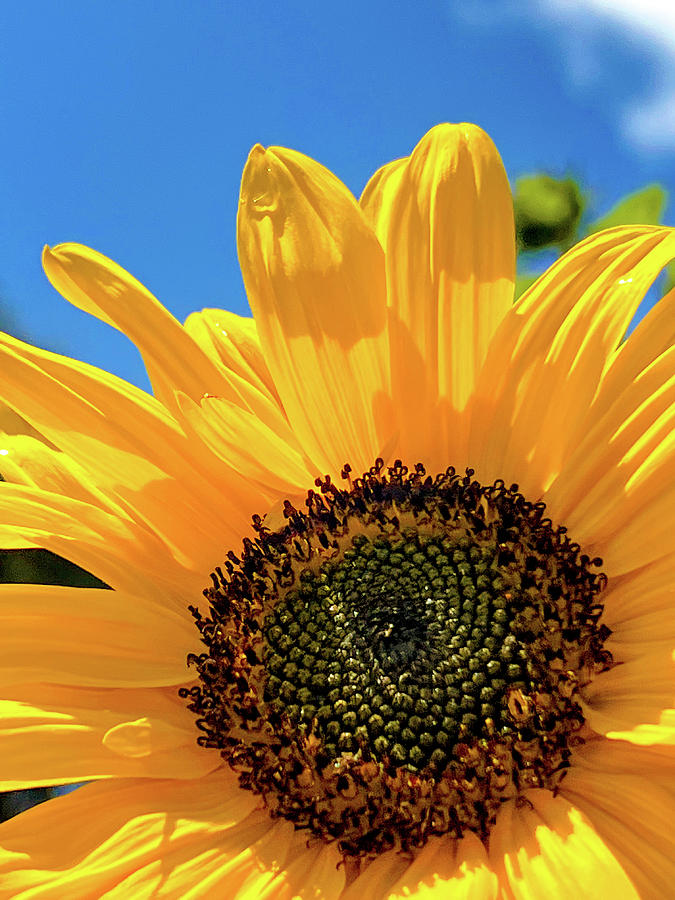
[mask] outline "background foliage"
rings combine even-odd
[[[516,286],[516,297],[520,296],[536,279],[540,273],[562,253],[584,238],[601,230],[621,225],[635,224],[656,225],[662,223],[668,200],[668,192],[660,183],[647,185],[623,197],[608,211],[598,217],[589,216],[593,206],[591,192],[571,176],[557,177],[541,172],[519,177],[515,181],[514,203],[518,257],[518,274]],[[675,263],[671,263],[662,279],[661,291],[665,294],[675,283]]]

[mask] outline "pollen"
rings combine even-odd
[[[572,746],[581,742],[584,722],[579,693],[595,674],[612,666],[599,597],[607,581],[599,566],[546,517],[544,504],[528,502],[515,485],[480,485],[469,468],[462,477],[451,468],[432,478],[419,463],[411,472],[399,461],[386,470],[380,459],[363,477],[353,479],[346,465],[341,488],[325,477],[308,494],[303,512],[286,502],[286,525],[273,532],[254,516],[255,540],[245,540],[240,556],[231,551],[205,592],[210,614],[191,609],[207,652],[187,657],[199,676],[196,686],[180,690],[196,717],[200,745],[217,749],[237,773],[242,787],[260,794],[273,817],[284,817],[321,840],[337,841],[345,858],[371,856],[393,848],[405,851],[421,846],[434,834],[474,832],[486,840],[501,804],[534,787],[556,791],[567,769]]]

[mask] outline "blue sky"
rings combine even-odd
[[[12,328],[34,342],[96,364],[146,387],[147,381],[136,351],[122,335],[68,305],[50,286],[40,268],[41,245],[69,240],[83,242],[110,256],[143,281],[179,319],[203,306],[222,306],[244,314],[248,310],[236,257],[235,220],[240,174],[250,146],[256,142],[296,147],[330,167],[357,194],[378,165],[409,152],[421,135],[437,121],[475,121],[493,135],[511,177],[539,168],[578,175],[593,191],[595,210],[603,212],[624,193],[653,180],[675,186],[675,14],[663,0],[643,0],[637,16],[629,2],[594,0],[461,0],[345,0],[341,2],[236,0],[99,0],[26,1],[4,5],[0,18],[0,118],[3,136],[0,152],[0,298],[13,317]]]

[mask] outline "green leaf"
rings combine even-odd
[[[667,191],[659,184],[654,183],[625,196],[604,216],[592,223],[586,230],[586,236],[605,229],[620,225],[640,224],[655,225],[661,223],[668,196]]]
[[[545,173],[536,173],[520,177],[516,180],[514,196],[514,208],[517,242],[520,250],[535,251],[549,247],[567,248],[575,242],[579,223],[585,204],[585,197],[577,181],[572,178],[556,178]]]

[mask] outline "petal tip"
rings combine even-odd
[[[272,169],[274,155],[258,143],[251,148],[242,176],[240,199],[240,205],[258,213],[268,213],[276,209],[277,199],[276,181]]]
[[[60,245],[56,245],[52,247],[46,243],[43,247],[41,257],[41,262],[44,272],[51,281],[50,271],[53,273],[54,269],[58,264],[57,252]]]
[[[498,151],[490,135],[480,126],[473,123],[463,122],[459,123],[440,123],[434,126],[423,136],[418,145],[423,147],[430,144],[443,145],[447,147],[456,147],[463,145],[473,153],[483,150],[498,156]]]

